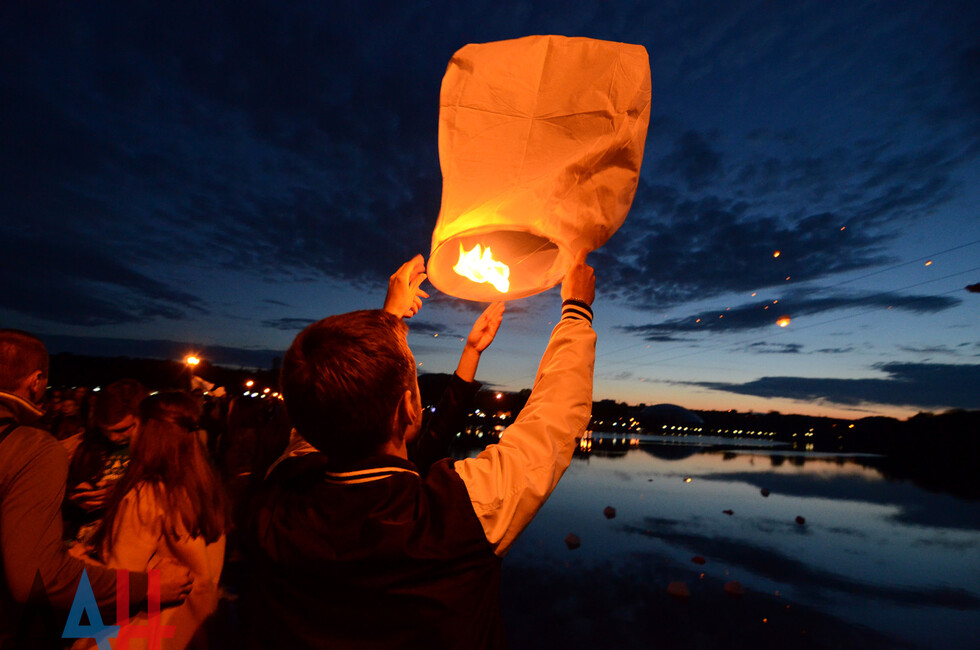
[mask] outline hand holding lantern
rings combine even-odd
[[[389,279],[389,287],[382,309],[398,317],[411,318],[418,312],[422,305],[421,298],[428,298],[429,294],[419,287],[426,278],[424,258],[419,254],[401,266]]]
[[[577,300],[591,306],[595,296],[595,280],[594,269],[586,263],[587,250],[583,248],[579,250],[573,262],[566,273],[562,285],[561,296],[563,300]]]

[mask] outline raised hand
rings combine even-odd
[[[457,367],[456,374],[465,381],[470,382],[474,381],[481,354],[490,344],[494,339],[501,323],[504,310],[504,302],[496,302],[489,305],[477,319],[467,339]]]
[[[428,298],[429,294],[420,288],[421,283],[426,279],[424,259],[420,253],[401,266],[389,279],[389,287],[384,303],[383,310],[399,317],[410,318],[417,314],[422,304],[421,298]]]
[[[595,280],[594,269],[586,264],[587,250],[583,248],[578,251],[574,260],[568,270],[562,283],[561,296],[563,301],[571,299],[580,301],[591,306],[595,296]]]
[[[505,307],[504,302],[494,302],[485,309],[475,322],[473,327],[466,340],[466,346],[472,348],[477,352],[481,353],[491,344],[495,337],[501,323]]]

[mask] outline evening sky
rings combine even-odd
[[[161,357],[186,348],[224,365],[269,367],[303,326],[328,314],[380,306],[389,274],[417,252],[427,255],[442,191],[437,144],[439,86],[450,56],[463,45],[537,34],[580,36],[643,44],[650,56],[653,85],[651,123],[634,209],[619,232],[589,259],[597,273],[595,398],[699,408],[815,413],[851,417],[980,407],[980,295],[964,290],[980,278],[980,6],[975,2],[328,2],[235,2],[4,2],[0,8],[0,264],[6,281],[0,295],[0,323],[39,333],[53,351]],[[498,339],[485,355],[478,378],[507,391],[528,387],[560,307],[556,290],[510,303]],[[478,308],[433,291],[409,334],[421,372],[450,372]]]

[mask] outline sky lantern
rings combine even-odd
[[[636,192],[649,120],[651,83],[648,55],[642,46],[590,39],[555,36],[531,36],[518,39],[465,46],[454,54],[443,79],[440,97],[439,151],[443,182],[441,209],[433,233],[427,273],[432,284],[442,292],[469,300],[488,301],[518,298],[538,293],[560,283],[577,249],[595,250],[604,244],[624,222]]]
[[[790,324],[791,320],[790,316],[784,315],[779,318],[775,323],[780,327],[785,328]]]

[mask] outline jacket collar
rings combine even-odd
[[[390,455],[379,455],[344,463],[330,462],[324,454],[315,452],[282,460],[268,476],[275,474],[288,479],[293,479],[314,474],[322,476],[332,483],[361,483],[388,478],[395,475],[410,474],[419,475],[416,465],[405,459]]]
[[[44,413],[38,406],[18,395],[4,391],[0,391],[0,417],[13,417],[20,424],[30,424],[41,418]]]

